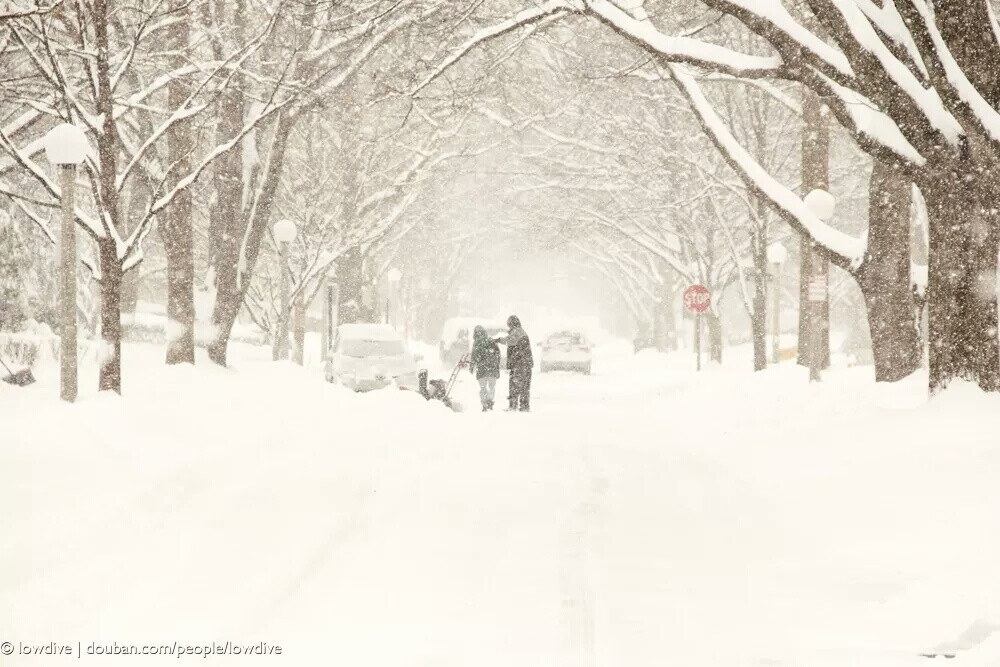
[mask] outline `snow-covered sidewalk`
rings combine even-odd
[[[375,666],[624,665],[926,665],[916,654],[958,636],[972,624],[1000,622],[1000,448],[1000,401],[961,386],[919,409],[878,408],[866,369],[831,372],[821,385],[808,386],[803,370],[789,365],[755,376],[742,368],[691,373],[689,359],[608,355],[595,364],[595,376],[537,375],[533,414],[456,414],[404,391],[357,395],[324,383],[319,372],[247,358],[232,371],[209,367],[165,368],[157,363],[160,349],[137,346],[127,351],[126,398],[99,396],[62,406],[45,382],[23,390],[0,386],[0,566],[0,602],[11,611],[0,623],[0,641],[39,645],[53,642],[87,646],[233,643],[280,644],[282,664]],[[1000,632],[947,664],[981,666],[1000,659]],[[43,657],[14,655],[2,664],[43,664]],[[118,657],[127,664],[177,658]],[[246,661],[213,656],[212,665]]]

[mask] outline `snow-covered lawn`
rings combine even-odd
[[[256,659],[298,666],[474,667],[501,666],[789,666],[934,664],[916,654],[958,637],[975,622],[985,636],[1000,616],[1000,401],[960,385],[927,405],[900,409],[907,396],[877,396],[867,369],[839,369],[811,387],[804,370],[789,364],[754,376],[742,360],[695,375],[689,355],[630,354],[615,345],[601,350],[591,377],[536,374],[533,414],[455,412],[395,390],[359,396],[324,383],[320,371],[267,362],[268,350],[238,346],[233,369],[162,367],[158,346],[130,346],[126,351],[125,398],[87,394],[75,406],[56,402],[51,369],[42,369],[40,384],[20,390],[0,384],[0,596],[0,641],[69,644],[112,646],[245,642],[282,646],[282,655]],[[1000,664],[1000,631],[946,664],[980,666]],[[154,662],[156,657],[89,658],[95,664]],[[15,656],[0,658],[3,665],[42,664],[52,658]],[[475,383],[464,377],[459,396],[475,403]],[[205,664],[245,662],[214,656]]]

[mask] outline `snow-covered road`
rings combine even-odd
[[[152,361],[160,351],[136,348],[127,398],[90,397],[73,406],[55,404],[45,383],[23,391],[0,389],[0,529],[0,606],[13,611],[0,620],[0,641],[38,645],[50,642],[99,646],[265,642],[282,647],[282,656],[256,657],[292,665],[466,666],[771,665],[789,666],[926,664],[915,654],[961,634],[971,624],[1000,622],[1000,493],[999,404],[961,387],[917,411],[876,408],[863,369],[835,372],[820,386],[808,386],[802,368],[782,367],[755,378],[743,368],[692,373],[690,359],[605,350],[592,376],[536,375],[533,413],[455,413],[402,392],[355,395],[325,384],[317,372],[248,360],[232,372],[208,367],[164,369]],[[999,635],[947,664],[996,665]],[[42,664],[43,658],[16,653],[2,664]],[[457,392],[474,404],[475,384],[465,379]],[[178,658],[118,656],[128,664]],[[212,665],[246,661],[212,656]]]

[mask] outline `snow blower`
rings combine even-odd
[[[2,378],[3,381],[14,386],[23,387],[28,386],[36,381],[29,367],[16,372],[12,371],[2,359],[0,359],[0,365],[6,370],[7,375]]]
[[[439,379],[429,380],[426,368],[419,372],[419,393],[429,400],[438,400],[454,411],[461,411],[461,405],[451,399],[450,395],[462,370],[469,366],[469,355],[465,354],[461,358],[452,371],[451,375],[447,381]]]

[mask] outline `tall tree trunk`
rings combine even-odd
[[[220,365],[227,365],[228,340],[242,304],[242,292],[239,285],[240,253],[247,221],[244,212],[244,155],[242,147],[238,146],[215,161],[213,168],[213,188],[216,200],[209,213],[209,250],[210,280],[214,280],[216,299],[213,309],[212,320],[215,336],[208,348],[209,359]],[[242,78],[238,74],[221,95],[214,139],[216,145],[221,145],[234,139],[242,131],[248,103],[243,89]],[[226,13],[228,3],[216,3],[214,21],[219,25],[228,25],[232,31],[231,39],[242,45],[245,32],[246,0],[239,0],[230,7],[230,13]],[[217,57],[221,57],[223,48],[217,43],[215,47]]]
[[[667,290],[663,282],[658,285],[658,293],[652,304],[653,341],[656,349],[661,352],[667,352],[669,347],[668,313],[669,305],[665,297]]]
[[[798,340],[798,364],[810,367],[813,356],[814,326],[819,328],[818,341],[821,347],[821,368],[828,368],[830,359],[829,327],[829,300],[811,302],[808,297],[808,283],[814,277],[824,276],[828,280],[828,261],[816,253],[812,243],[803,238],[800,248],[800,298]],[[829,123],[824,107],[816,94],[808,90],[803,90],[803,128],[801,154],[802,192],[803,196],[815,189],[829,190],[829,156],[830,146]]]
[[[134,315],[137,309],[140,292],[141,275],[139,267],[135,267],[123,275],[121,302],[121,312]]]
[[[709,347],[709,360],[716,363],[722,363],[723,350],[724,346],[722,332],[721,317],[711,310],[707,310],[704,315],[704,319],[707,324],[708,329]]]
[[[929,387],[932,393],[943,390],[953,378],[975,382],[985,391],[1000,391],[1000,354],[998,350],[997,277],[998,236],[996,220],[988,218],[970,166],[966,169],[945,170],[920,184],[928,207],[930,252],[928,295],[929,319]]]
[[[365,284],[363,270],[363,257],[359,248],[355,247],[348,250],[337,263],[336,270],[336,279],[340,287],[339,297],[340,301],[341,323],[347,323],[362,322],[367,320],[367,309],[364,303],[364,294]]]
[[[121,289],[123,276],[117,254],[117,247],[112,240],[102,240],[99,244],[99,253],[102,270],[101,284],[101,337],[104,345],[99,374],[99,390],[121,392]]]
[[[293,344],[292,355],[293,362],[299,365],[304,365],[304,354],[306,327],[306,308],[302,296],[294,301],[292,317],[292,339]]]
[[[869,190],[869,229],[865,259],[856,276],[865,299],[877,382],[894,382],[907,377],[920,367],[922,358],[915,302],[911,288],[910,212],[911,204],[911,183],[898,168],[887,162],[875,160]]]
[[[663,325],[666,335],[666,346],[664,351],[668,352],[677,351],[679,342],[677,331],[677,317],[675,312],[676,284],[673,280],[669,280],[664,284],[665,290],[661,304],[663,321]]]
[[[751,248],[754,270],[754,288],[751,319],[754,362],[754,371],[760,371],[766,369],[767,365],[767,280],[768,272],[767,249],[767,230],[764,217],[763,202],[758,202],[759,213],[758,222],[752,229]]]
[[[216,338],[209,348],[210,360],[225,366],[228,339],[242,303],[242,295],[239,284],[240,253],[244,235],[243,186],[242,180],[243,162],[243,150],[236,148],[216,162],[213,182],[216,201],[210,213],[209,236],[209,251],[212,276],[215,282],[216,296],[212,317],[212,321],[216,331]],[[231,90],[226,93],[220,106],[219,120],[216,130],[216,144],[228,141],[238,133],[243,123],[245,104],[242,94],[239,90]]]
[[[674,312],[675,275],[671,268],[664,261],[659,270],[659,280],[653,314],[654,340],[656,349],[661,352],[668,352],[677,349],[676,320]]]
[[[194,259],[192,213],[192,197],[189,189],[179,193],[163,217],[161,228],[167,259],[167,316],[169,321],[166,360],[166,364],[195,363]],[[172,125],[167,134],[169,163],[173,165],[173,173],[168,183],[172,186],[191,169],[192,134],[190,122],[185,121]],[[189,41],[190,25],[186,0],[174,0],[172,10],[177,13],[168,37],[173,52],[172,65],[177,68],[184,64]],[[168,87],[168,106],[172,109],[180,109],[189,95],[188,86],[180,79],[175,78]]]
[[[238,207],[236,213],[239,217],[238,236],[233,242],[220,243],[212,257],[212,269],[215,275],[217,295],[212,317],[217,335],[208,348],[210,360],[220,365],[226,365],[229,337],[252,279],[264,234],[270,221],[277,190],[282,174],[289,136],[297,117],[293,115],[282,115],[277,122],[271,140],[266,172],[261,177],[261,184],[256,206],[249,217]]]
[[[102,130],[97,137],[98,158],[100,169],[99,187],[104,224],[113,226],[120,232],[119,194],[117,187],[117,161],[120,155],[114,109],[114,103],[110,72],[109,21],[109,0],[94,0],[92,10],[96,52],[97,112],[103,123]],[[121,311],[122,258],[118,256],[116,244],[109,237],[99,242],[99,250],[101,274],[101,333],[110,356],[102,363],[99,376],[99,390],[110,390],[121,394]]]

